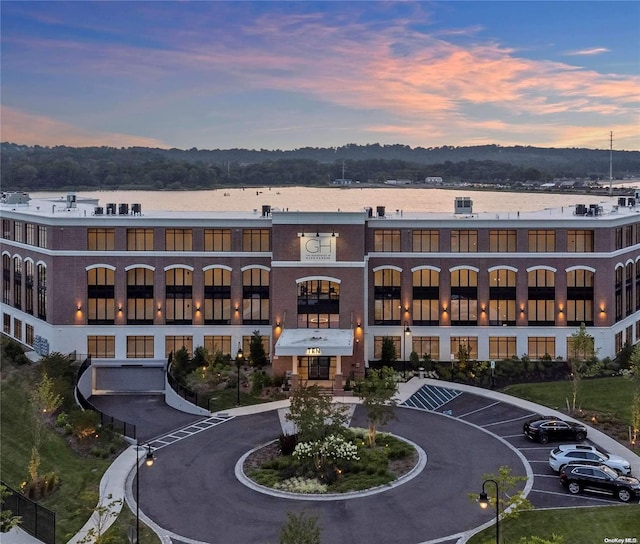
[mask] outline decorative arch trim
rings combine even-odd
[[[112,265],[106,264],[93,264],[95,265],[90,265],[85,267],[85,270],[88,271],[93,269],[102,268],[106,268],[111,270],[114,271],[116,270],[116,267]]]
[[[156,267],[150,265],[144,264],[133,264],[135,265],[130,265],[125,267],[124,270],[127,271],[138,268],[142,268],[147,269],[153,271],[155,271]]]
[[[402,272],[403,270],[402,268],[392,265],[385,265],[377,267],[376,267],[371,270],[375,272],[383,270],[393,270],[398,272]]]
[[[249,265],[240,268],[242,269],[239,269],[243,272],[247,270],[254,269],[261,269],[266,271],[269,272],[271,271],[271,268],[263,265]]]
[[[531,272],[537,270],[545,270],[550,271],[554,273],[558,273],[556,268],[544,265],[537,265],[539,266],[534,266],[526,269],[527,272]]]
[[[203,271],[211,270],[212,269],[223,269],[231,272],[233,268],[226,265],[218,264],[213,264],[215,265],[210,265],[203,267]]]
[[[441,268],[429,265],[425,265],[421,266],[418,266],[410,269],[412,273],[417,271],[424,270],[430,270],[435,271],[439,273],[441,272]]]
[[[586,270],[591,272],[594,273],[596,272],[596,269],[592,267],[580,265],[575,266],[569,267],[565,269],[565,272],[569,272],[577,270]]]
[[[497,270],[508,270],[513,272],[516,273],[518,272],[518,269],[512,266],[508,265],[500,265],[488,268],[488,272],[491,272]]]
[[[337,278],[328,276],[321,276],[317,275],[319,276],[308,276],[300,278],[295,280],[297,285],[298,284],[308,281],[319,280],[323,281],[322,280],[331,282],[339,284],[341,283],[341,280]]]
[[[449,272],[452,272],[460,270],[471,270],[477,273],[481,270],[479,268],[467,265],[459,265],[461,266],[456,266],[449,269]]]
[[[165,272],[170,270],[179,269],[186,269],[192,272],[194,271],[194,267],[188,265],[182,264],[174,264],[176,265],[171,265],[167,266],[163,269]]]

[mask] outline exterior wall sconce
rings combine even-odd
[[[277,329],[278,328],[281,328],[281,322],[279,321],[277,321],[275,325]]]
[[[239,313],[239,306],[236,306],[234,310],[235,310],[236,313]]]
[[[81,304],[77,304],[77,311],[80,312],[82,311],[82,306]]]
[[[484,314],[486,313],[486,308],[487,307],[483,306],[481,308],[481,313]]]
[[[362,327],[361,323],[359,320],[357,323],[357,327],[358,329]]]
[[[199,313],[201,309],[200,306],[201,305],[197,305],[195,309],[196,312]]]
[[[331,236],[334,237],[336,237],[335,231],[333,231]]]
[[[157,308],[158,313],[160,313],[162,309],[162,307],[160,303],[159,305],[158,303]]]
[[[411,330],[409,326],[407,321],[404,322],[405,326],[405,331],[404,329],[405,335],[409,335],[411,334]]]
[[[447,311],[447,306],[442,306],[442,313],[446,313]]]
[[[122,313],[123,311],[123,309],[122,305],[119,305],[118,310],[119,313]]]
[[[605,308],[603,305],[600,309],[600,313],[603,314],[605,314],[606,313]]]
[[[525,313],[525,308],[526,307],[522,306],[520,308],[520,313],[523,314]]]
[[[563,314],[564,312],[564,308],[562,307],[560,307],[558,311],[559,314]]]
[[[316,232],[316,237],[320,237],[319,231]]]
[[[405,305],[404,308],[405,313],[408,313],[410,309],[411,308],[407,305]]]

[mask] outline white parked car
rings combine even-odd
[[[572,444],[560,445],[551,450],[549,457],[549,464],[552,469],[558,472],[565,466],[570,463],[574,464],[578,463],[589,464],[603,464],[615,470],[622,475],[629,475],[631,471],[630,462],[621,457],[614,455],[601,452],[593,446]]]

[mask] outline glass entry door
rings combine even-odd
[[[330,357],[309,357],[308,359],[309,379],[324,380],[328,380],[330,377]]]

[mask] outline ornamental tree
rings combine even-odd
[[[359,380],[356,385],[355,392],[362,401],[367,412],[368,426],[368,441],[370,448],[375,446],[377,427],[385,424],[395,417],[395,408],[397,403],[394,399],[397,389],[394,370],[388,367],[384,367],[380,369],[371,369],[363,380]]]

